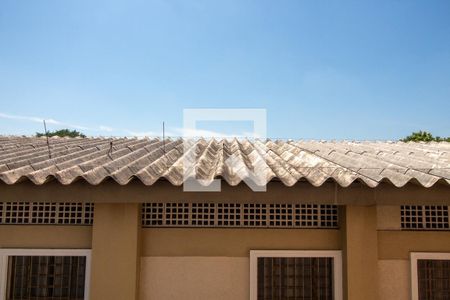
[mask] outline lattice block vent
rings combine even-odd
[[[249,204],[227,203],[144,203],[142,209],[142,223],[144,227],[239,227],[294,228],[338,228],[338,209],[336,205],[298,204]]]
[[[0,204],[0,224],[46,224],[69,225],[91,225],[93,221],[94,204],[90,203],[43,203],[5,202]]]
[[[450,228],[449,217],[449,211],[448,206],[428,206],[406,205],[401,207],[401,226],[403,229],[414,230],[447,230]]]

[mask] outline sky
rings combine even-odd
[[[253,122],[217,121],[200,122],[196,128],[183,128],[183,110],[188,109],[266,109],[267,138],[318,139],[395,140],[419,130],[426,130],[440,136],[450,136],[450,1],[396,1],[305,1],[226,0],[222,1],[129,0],[125,1],[44,0],[34,1],[0,0],[0,134],[30,135],[43,130],[42,119],[46,119],[49,130],[64,128],[76,129],[90,136],[128,136],[161,135],[163,121],[168,135],[179,136],[196,129],[195,135],[228,135],[245,136],[252,131]]]

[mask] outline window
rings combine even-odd
[[[427,205],[423,206],[411,205],[402,205],[401,208],[401,228],[408,230],[449,230],[450,227],[448,206],[443,206],[437,205],[433,206]]]
[[[90,250],[23,249],[0,249],[0,300],[26,300],[30,299],[61,300],[77,300],[88,299],[90,266]]]
[[[411,253],[411,260],[412,300],[431,300],[440,299],[438,300],[450,299],[450,253]]]
[[[338,208],[336,205],[308,204],[265,204],[213,203],[144,203],[142,206],[142,225],[145,227],[239,227],[262,228],[338,228]]]
[[[320,299],[327,300],[342,300],[342,264],[341,251],[272,251],[258,250],[256,251],[250,251],[250,300],[283,299],[289,300],[293,299],[306,300]]]

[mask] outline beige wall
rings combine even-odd
[[[450,252],[450,231],[378,231],[378,255],[379,259],[399,259],[408,260],[411,252]]]
[[[344,294],[346,298],[352,300],[367,299],[378,299],[378,275],[377,234],[376,206],[346,206],[341,222],[343,237],[344,289]]]
[[[410,257],[410,252],[450,252],[450,231],[401,231],[401,225],[400,206],[377,206],[377,230],[378,268],[379,299],[395,300],[410,299],[411,292]]]
[[[79,249],[91,249],[92,231],[92,226],[75,226],[39,225],[0,225],[0,248],[55,248],[66,249],[70,248]]]
[[[101,300],[105,299],[112,300],[128,300],[137,299],[138,295],[140,251],[140,232],[141,228],[140,219],[140,204],[96,204],[95,209],[95,215],[93,227],[91,281],[90,295],[92,300]]]
[[[140,210],[138,204],[106,204],[96,203],[94,226],[40,225],[0,225],[0,248],[68,248],[93,249],[91,293],[93,299],[134,299],[129,295],[139,296],[143,299],[200,299],[199,294],[206,299],[248,299],[249,250],[343,250],[344,264],[344,280],[347,284],[348,299],[410,299],[410,252],[450,252],[450,231],[400,231],[400,206],[348,206],[341,210],[340,229],[307,229],[189,228],[140,228]]]
[[[198,228],[157,228],[153,229],[145,228],[142,231],[142,256],[217,256],[240,257],[249,257],[249,250],[294,250],[298,249],[309,250],[335,250],[341,248],[340,234],[339,230],[333,229],[328,230],[318,229],[254,229]]]
[[[143,257],[141,260],[141,268],[140,299],[143,300],[198,300],[202,299],[221,300],[248,300],[249,294],[249,259],[244,257]]]
[[[401,230],[401,210],[400,206],[396,206],[378,205],[376,213],[377,223],[377,230]]]
[[[347,206],[341,216],[341,230],[267,229],[216,229],[146,228],[142,230],[141,288],[140,293],[142,299],[152,299],[149,295],[155,295],[156,299],[175,299],[183,294],[177,288],[167,291],[163,287],[171,282],[171,278],[178,278],[177,269],[172,262],[183,268],[198,261],[198,266],[192,268],[196,274],[191,274],[196,281],[182,286],[184,292],[194,295],[198,292],[197,286],[210,300],[215,290],[220,289],[213,284],[199,285],[199,282],[207,282],[211,278],[215,278],[217,269],[226,269],[225,275],[232,267],[241,277],[244,271],[248,278],[248,258],[250,249],[321,250],[343,249],[344,259],[344,282],[348,282],[344,289],[345,299],[410,299],[410,267],[409,256],[411,251],[437,251],[450,252],[450,232],[426,231],[400,231],[400,208],[396,206]],[[245,295],[248,291],[248,282],[233,283],[235,290]],[[158,277],[156,271],[151,271],[152,267],[156,270],[163,269],[163,262],[167,262],[173,266],[161,271],[163,277]],[[229,283],[227,278],[221,287],[225,290]],[[233,295],[237,299],[248,299],[243,296]],[[236,258],[242,258],[240,264],[236,264]]]
[[[143,228],[142,233],[142,248],[141,269],[140,294],[141,299],[181,299],[248,300],[249,294],[249,250],[333,250],[340,249],[341,243],[339,230],[306,229],[259,229],[191,228],[161,228],[157,229]]]
[[[410,299],[411,292],[410,291],[410,260],[379,260],[378,263],[379,287],[379,300],[406,300]]]

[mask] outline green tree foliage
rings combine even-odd
[[[60,130],[51,131],[47,133],[48,136],[51,137],[55,136],[64,137],[81,137],[83,138],[87,136],[84,134],[75,130],[64,129],[60,129]],[[37,132],[36,135],[38,137],[46,136],[47,135],[44,133]]]
[[[442,138],[438,136],[434,136],[430,133],[425,131],[420,131],[418,132],[414,132],[410,135],[403,139],[401,139],[401,141],[406,142],[410,141],[415,142],[421,142],[419,141],[428,142],[434,141],[437,142],[442,142],[447,141],[445,142],[450,142],[450,137],[444,138]]]

